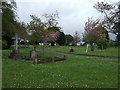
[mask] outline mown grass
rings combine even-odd
[[[118,87],[118,61],[112,60],[95,59],[89,58],[84,58],[72,56],[68,56],[66,61],[62,62],[55,62],[43,64],[38,64],[38,65],[25,62],[8,59],[7,56],[10,54],[11,50],[3,50],[3,54],[6,55],[6,56],[3,56],[2,80],[2,87],[5,88],[114,88]],[[32,49],[30,48],[26,49],[20,49],[20,53],[24,56],[24,55],[29,56],[29,51]],[[45,57],[53,57],[55,56],[62,57],[64,56],[47,53],[45,53]],[[42,56],[42,52],[38,51],[37,53]]]
[[[86,53],[86,47],[84,46],[57,46],[53,47],[49,46],[45,46],[45,49],[48,50],[59,52],[71,54],[78,55],[85,55],[96,56],[105,57],[118,58],[119,57],[120,59],[120,56],[118,54],[118,46],[117,48],[113,47],[105,49],[102,50],[95,47],[94,50],[95,51],[90,51],[90,46],[88,49],[88,53]],[[74,49],[75,52],[70,52],[70,48]],[[41,46],[36,46],[39,48],[44,48]]]

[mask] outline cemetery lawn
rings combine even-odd
[[[85,58],[72,56],[68,56],[67,60],[62,62],[55,62],[44,64],[33,64],[21,61],[12,60],[7,58],[11,51],[12,50],[3,50],[2,71],[2,87],[5,88],[117,88],[118,86],[118,61],[116,60],[112,60]],[[29,56],[29,52],[31,49],[32,48],[29,48],[25,49],[20,49],[20,53],[23,55]],[[44,57],[52,57],[54,56],[63,57],[63,56],[51,54],[46,52]],[[39,51],[38,54],[40,55],[43,53]]]
[[[45,49],[48,50],[59,52],[64,53],[77,55],[81,55],[94,56],[105,57],[116,58],[120,58],[120,56],[118,54],[118,47],[114,48],[116,47],[112,47],[102,50],[95,47],[94,50],[95,51],[90,51],[90,46],[88,49],[88,53],[86,53],[86,47],[84,46],[57,46],[53,47],[49,46],[45,46]],[[75,52],[70,52],[70,48],[74,49]],[[38,48],[42,48],[42,46],[37,46]]]

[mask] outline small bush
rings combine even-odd
[[[108,47],[118,47],[119,46],[118,42],[110,40],[108,44]]]
[[[109,47],[111,47],[115,46],[115,44],[111,39],[108,44]]]
[[[106,49],[108,46],[108,42],[104,41],[99,41],[97,44],[98,48],[101,49]]]

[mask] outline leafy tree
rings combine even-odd
[[[94,21],[94,19],[93,21],[91,17],[91,20],[89,17],[88,20],[85,24],[85,29],[84,27],[85,30],[83,36],[83,40],[91,45],[91,51],[94,51],[93,44],[95,43],[99,43],[97,42],[102,43],[104,40],[106,42],[107,41],[106,36],[105,30],[103,26],[102,25],[99,20]]]
[[[66,41],[66,45],[69,45],[69,43],[73,43],[74,39],[72,35],[68,34],[69,35],[65,35]]]
[[[96,42],[98,47],[98,48],[102,49],[106,49],[108,47],[109,37],[108,32],[103,26],[100,22],[98,26],[96,29],[100,31],[96,31],[100,33],[98,33],[98,38]]]
[[[28,27],[30,34],[31,32],[30,40],[35,44],[33,45],[37,44],[34,42],[38,42],[42,41],[46,34],[47,30],[45,28],[44,30],[44,25],[40,18],[38,18],[38,17],[34,15],[30,15],[32,20],[31,20],[29,24],[28,22]]]
[[[66,39],[65,36],[64,32],[60,32],[58,40],[56,41],[60,46],[64,46],[65,44]]]
[[[119,40],[120,42],[120,37],[119,39],[120,35],[120,31],[119,29],[120,27],[119,28],[120,24],[119,26],[120,21],[117,19],[119,18],[120,8],[119,9],[120,5],[119,4],[117,5],[118,4],[115,5],[109,4],[105,2],[97,2],[93,7],[99,11],[99,12],[104,13],[105,16],[104,17],[103,23],[104,25],[110,32],[115,34],[118,42]],[[118,8],[115,7],[119,6],[118,7]]]
[[[29,39],[28,33],[27,30],[27,25],[23,22],[16,22],[16,26],[17,32],[15,33],[17,33],[19,38],[24,40],[24,44],[26,48],[26,42],[27,44],[26,40]]]
[[[16,16],[15,12],[16,8],[16,3],[14,2],[10,2],[9,4],[6,2],[2,2],[2,13],[1,11],[2,15],[2,40],[6,42],[6,44],[7,42],[6,47],[4,47],[4,49],[7,48],[7,49],[10,48],[10,47],[12,43],[12,37],[14,36],[16,28],[15,23],[16,25]],[[4,46],[4,42],[3,45]]]
[[[116,40],[117,41],[119,46],[120,46],[120,4],[118,4],[118,9],[115,14],[116,14],[117,18],[116,22],[114,24],[112,32],[117,35]]]
[[[31,15],[32,21],[30,21],[30,23],[28,25],[29,31],[33,34],[31,35],[31,39],[33,42],[37,42],[44,41],[42,42],[51,41],[53,40],[50,40],[50,38],[49,39],[48,41],[48,38],[45,37],[47,36],[51,37],[52,39],[51,34],[56,33],[61,30],[60,29],[60,28],[56,26],[55,22],[56,24],[56,20],[54,20],[54,16],[56,16],[54,14],[48,15],[50,14],[46,14],[44,15],[45,17],[48,21],[42,22],[41,19],[34,15]],[[55,41],[54,39],[56,38],[54,38],[53,41]]]
[[[59,15],[57,10],[55,13],[51,13],[51,14],[46,13],[43,15],[45,19],[44,25],[45,29],[47,29],[49,31],[54,32],[52,31],[57,32],[61,33],[59,35],[58,41],[57,39],[56,43],[57,41],[60,45],[64,45],[63,44],[64,41],[62,38],[64,38],[64,33],[60,31],[61,27],[58,26],[58,23]],[[53,40],[51,43],[52,46],[54,46],[55,41]],[[62,39],[63,41],[61,43],[60,39]]]

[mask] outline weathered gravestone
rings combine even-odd
[[[34,58],[32,59],[36,58],[36,52],[37,51],[34,50],[30,51],[30,58]]]
[[[33,59],[34,59],[33,64],[37,64],[38,62],[37,57],[36,48],[35,46],[33,51],[32,49],[30,52],[30,58]]]
[[[70,52],[74,52],[74,49],[70,49]]]

